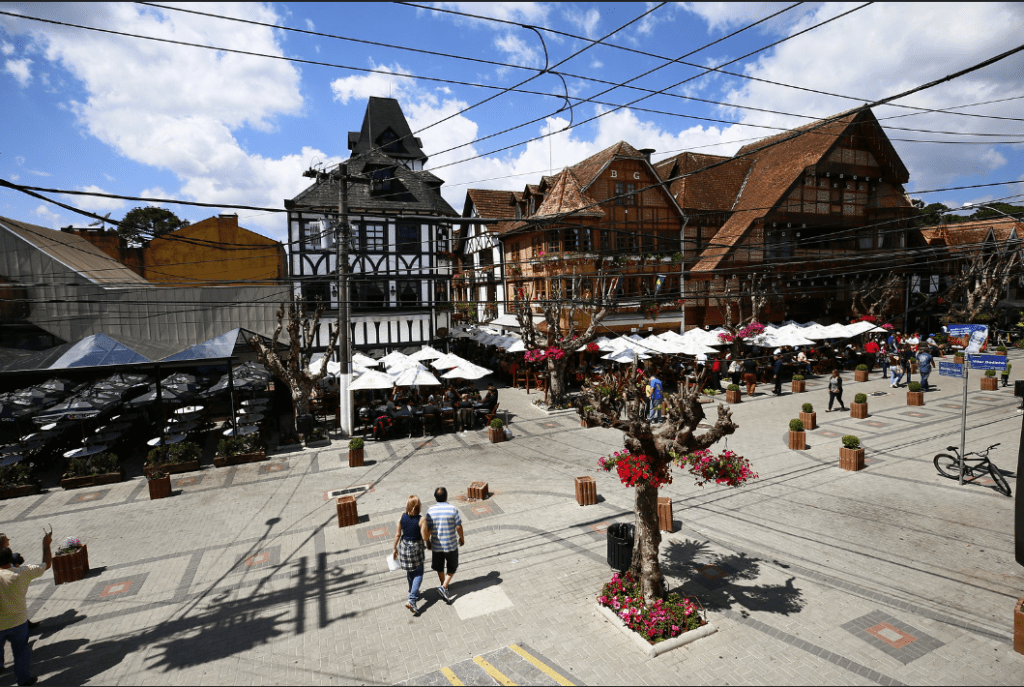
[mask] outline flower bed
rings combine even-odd
[[[625,575],[614,574],[610,582],[605,584],[597,600],[600,608],[615,616],[631,634],[645,644],[648,655],[652,656],[684,643],[688,640],[708,635],[714,630],[700,614],[696,603],[688,597],[681,597],[677,594],[669,594],[667,600],[656,600],[649,606],[644,604],[639,585],[628,571]],[[698,632],[703,628],[708,628],[706,632]]]
[[[161,472],[167,474],[180,474],[185,472],[198,471],[200,467],[200,447],[195,442],[180,442],[182,443],[156,447],[149,451],[144,468],[144,473],[148,478],[152,472]]]

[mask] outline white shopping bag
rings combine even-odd
[[[386,555],[386,560],[389,572],[393,572],[399,570],[400,566],[398,560],[395,559],[392,554]]]

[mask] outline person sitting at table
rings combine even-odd
[[[796,355],[796,362],[798,366],[802,366],[805,370],[807,375],[810,376],[812,375],[812,370],[811,365],[804,351],[801,348]]]
[[[423,414],[422,422],[427,426],[436,427],[437,420],[440,416],[441,412],[440,408],[436,404],[436,400],[434,396],[430,395],[425,403],[420,408]]]
[[[488,385],[486,396],[483,399],[482,403],[488,414],[494,413],[493,412],[498,403],[498,392],[493,384]]]
[[[463,394],[461,401],[458,404],[458,418],[461,430],[464,434],[474,427],[475,421],[475,415],[474,404],[468,394]]]
[[[453,408],[457,407],[458,403],[458,397],[453,387],[449,386],[444,393],[444,400],[447,405]]]

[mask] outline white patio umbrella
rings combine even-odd
[[[394,386],[412,386],[439,385],[442,383],[422,365],[415,365],[400,370],[395,374],[390,375],[394,378]]]
[[[867,333],[884,332],[885,330],[880,327],[875,326],[873,323],[865,321],[858,321],[845,326],[846,330],[853,336]]]
[[[442,375],[442,378],[453,379],[461,378],[462,379],[478,379],[491,373],[491,370],[479,366],[465,360],[464,363],[452,369],[448,372]]]
[[[424,345],[420,350],[409,356],[412,360],[423,362],[422,361],[438,359],[444,356],[445,354],[428,345]]]
[[[632,363],[634,359],[643,360],[649,359],[649,356],[639,351],[631,349],[622,349],[602,356],[602,358],[613,362],[627,364]]]
[[[397,351],[393,351],[382,358],[380,362],[382,362],[388,367],[393,367],[401,365],[404,366],[410,362],[416,362],[411,360],[409,357]]]
[[[452,368],[470,362],[454,354],[447,354],[431,363],[432,367],[439,370]]]
[[[827,332],[825,327],[815,322],[812,322],[805,326],[801,334],[809,339],[820,340],[830,338],[829,334]]]
[[[853,335],[850,334],[844,325],[836,323],[824,328],[824,332],[828,338],[848,338]]]
[[[517,340],[507,348],[507,352],[512,353],[525,352],[526,350],[525,344],[521,340]]]
[[[378,366],[380,362],[364,354],[356,352],[352,357],[352,364],[365,368],[372,368]]]
[[[395,381],[392,376],[377,370],[367,370],[351,383],[349,389],[353,391],[359,390],[382,389],[391,388],[395,386]]]

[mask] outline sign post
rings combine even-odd
[[[962,338],[965,357],[980,353],[987,339],[989,328],[985,325],[956,325],[952,324],[947,326],[947,331],[950,338]],[[967,416],[967,397],[968,381],[970,364],[964,364],[963,371],[962,404],[959,477],[959,484],[964,485],[966,420]]]

